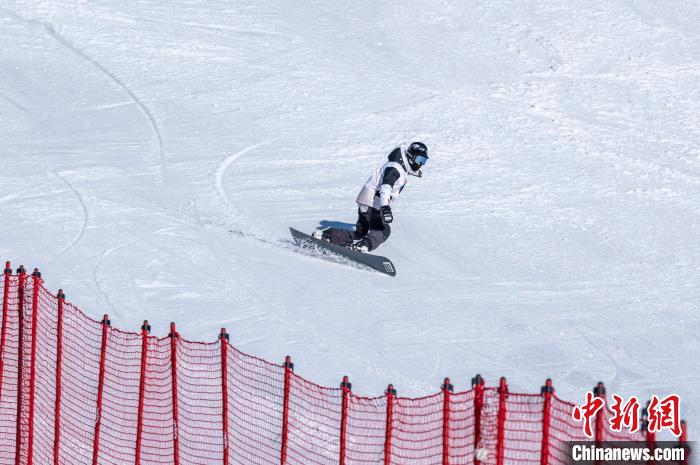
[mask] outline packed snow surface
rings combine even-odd
[[[318,383],[335,386],[346,373],[359,394],[380,394],[390,381],[403,396],[434,393],[447,375],[461,391],[478,372],[491,384],[506,375],[513,390],[534,392],[550,376],[561,398],[578,401],[600,379],[623,396],[680,393],[684,416],[692,421],[700,408],[700,103],[700,3],[690,0],[670,2],[553,0],[517,1],[406,0],[398,1],[115,1],[5,0],[0,9],[0,257],[42,269],[48,287],[65,289],[68,299],[94,317],[109,313],[115,327],[137,330],[145,318],[161,336],[171,320],[188,339],[212,340],[223,326],[240,349],[278,362],[291,354],[298,373]],[[376,252],[391,258],[399,271],[396,278],[301,253],[290,241],[288,226],[310,231],[322,223],[355,223],[355,196],[370,173],[399,141],[426,141],[432,154],[423,179],[412,178],[395,206],[392,238]]]

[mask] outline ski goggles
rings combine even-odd
[[[420,166],[424,166],[427,162],[428,161],[428,157],[423,155],[418,155],[420,156],[416,156],[414,160],[415,163]]]

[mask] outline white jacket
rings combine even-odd
[[[376,169],[367,181],[360,192],[356,200],[361,210],[366,211],[368,207],[378,209],[383,206],[391,206],[407,183],[408,174],[420,176],[420,173],[412,170],[406,158],[405,153],[406,147],[402,145],[397,147],[389,154],[387,162],[382,166]]]

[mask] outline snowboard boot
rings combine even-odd
[[[327,228],[319,228],[314,231],[311,235],[312,237],[316,239],[321,240],[328,242],[330,242],[330,227],[325,227]]]
[[[370,239],[366,236],[361,239],[355,244],[351,247],[355,250],[364,253],[366,253],[370,251],[372,245]]]

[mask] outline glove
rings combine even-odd
[[[380,207],[380,213],[382,221],[384,224],[388,224],[392,222],[393,220],[393,216],[391,208],[389,205]]]

